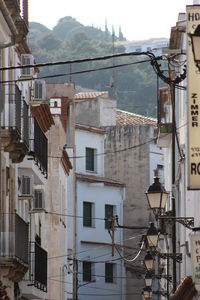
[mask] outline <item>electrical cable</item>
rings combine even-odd
[[[79,75],[87,73],[95,72],[97,71],[106,70],[123,67],[133,65],[149,62],[151,61],[149,60],[142,60],[144,61],[140,61],[131,63],[122,64],[111,66],[103,67],[92,69],[85,70],[72,72],[68,73],[64,73],[58,74],[48,75],[30,79],[30,77],[26,78],[21,78],[14,80],[8,80],[0,81],[0,83],[5,84],[20,82],[32,81],[37,80],[55,78],[62,77],[72,75]]]
[[[61,65],[65,65],[67,64],[71,65],[75,63],[79,63],[97,61],[108,60],[110,59],[122,57],[139,56],[148,56],[151,60],[153,59],[160,60],[163,58],[160,56],[156,57],[152,52],[146,51],[148,52],[135,52],[117,53],[115,54],[102,56],[90,58],[86,58],[70,60],[53,62],[41,63],[27,65],[13,66],[2,67],[1,66],[0,71],[12,70],[28,68],[33,68],[37,67],[39,68],[49,66]]]

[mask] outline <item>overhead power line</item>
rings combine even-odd
[[[109,55],[97,57],[90,58],[86,58],[71,60],[61,61],[42,63],[26,65],[1,67],[0,70],[1,71],[12,70],[17,69],[32,68],[36,67],[40,68],[42,67],[60,65],[71,64],[87,62],[98,61],[107,60],[119,57],[141,56],[148,56],[149,58],[159,60],[163,58],[161,57],[156,57],[153,53],[146,51],[148,52],[136,52],[120,53]]]
[[[48,75],[35,78],[32,78],[31,80],[37,80],[55,78],[67,76],[74,75],[79,75],[94,72],[104,70],[108,70],[110,69],[124,67],[132,65],[140,64],[148,62],[150,62],[150,60],[143,60],[141,61],[129,63],[119,64],[112,66],[101,67],[97,68],[84,70],[76,71],[68,73],[64,73]],[[30,77],[26,78],[23,77],[16,80],[8,80],[0,81],[0,83],[2,83],[7,84],[5,83],[21,82],[30,81],[30,79]]]

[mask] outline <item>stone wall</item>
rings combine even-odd
[[[105,156],[105,177],[123,181],[126,185],[126,194],[124,204],[124,225],[129,226],[149,226],[149,222],[151,219],[151,213],[146,199],[145,192],[149,186],[149,168],[150,164],[149,160],[150,154],[150,143],[146,143],[152,139],[153,130],[151,126],[145,125],[128,125],[124,126],[119,126],[107,127],[106,129],[105,152],[111,152],[111,154]],[[127,279],[126,291],[127,295],[126,299],[140,299],[140,295],[141,291],[144,286],[144,281],[142,278],[142,274],[144,274],[143,258],[146,253],[144,251],[135,262],[126,264],[126,276],[131,279]],[[131,260],[139,251],[141,243],[142,235],[146,233],[147,229],[124,229],[124,256]]]

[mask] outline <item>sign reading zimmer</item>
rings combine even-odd
[[[187,12],[187,73],[188,107],[188,189],[200,189],[200,72],[195,64],[192,50],[192,46],[190,34],[194,32],[196,28],[200,23],[200,6],[187,6],[186,10]]]

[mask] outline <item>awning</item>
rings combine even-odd
[[[43,131],[43,132],[47,132],[50,128],[51,126],[55,124],[48,104],[44,104],[44,103],[37,106],[32,106],[31,110],[32,114],[32,116],[36,118],[40,126]]]
[[[196,296],[198,292],[197,291],[195,287],[195,285],[193,281],[191,276],[188,276],[183,279],[175,292],[173,296],[170,297],[170,300],[192,300],[194,296]]]

